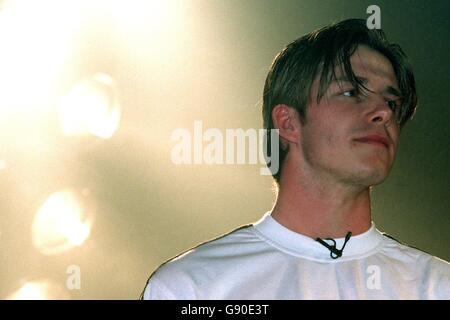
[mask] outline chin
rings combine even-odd
[[[367,172],[360,176],[363,178],[365,186],[372,186],[380,184],[384,182],[388,176],[388,171],[386,170],[372,170],[371,172]]]
[[[350,174],[350,178],[353,182],[357,184],[365,187],[378,185],[385,181],[388,176],[389,170],[385,168],[375,168],[371,167],[371,168],[365,167],[367,168],[360,168],[360,170],[354,171]]]

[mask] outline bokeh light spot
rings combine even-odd
[[[67,95],[61,99],[60,108],[60,124],[64,135],[85,135],[90,134],[105,139],[110,138],[118,128],[121,115],[121,110],[117,95],[117,91],[113,80],[109,75],[102,73],[98,73],[90,77],[83,80],[74,85]]]
[[[85,240],[89,237],[94,215],[93,209],[83,195],[70,190],[65,190],[54,193],[50,196],[36,213],[32,227],[32,233],[33,245],[42,253],[48,255],[58,254],[83,244]]]
[[[10,300],[63,300],[70,299],[70,296],[64,287],[56,283],[46,279],[28,282],[27,282],[20,288],[5,299]]]

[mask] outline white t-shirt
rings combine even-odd
[[[217,239],[204,243],[169,261],[158,268],[149,279],[143,294],[143,299],[269,299],[450,299],[450,263],[416,249],[404,245],[384,235],[376,229],[373,223],[370,229],[363,234],[352,236],[345,246],[342,257],[335,259],[331,258],[329,249],[313,239],[287,229],[271,217],[270,213],[266,213],[263,218],[254,224],[242,227]],[[337,249],[341,248],[344,242],[344,238],[335,239]]]

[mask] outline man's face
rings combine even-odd
[[[354,74],[363,81],[365,87],[370,90],[359,93],[350,82],[346,80],[341,70],[336,70],[337,81],[333,81],[318,104],[316,99],[318,87],[318,79],[314,82],[311,91],[311,101],[306,116],[306,123],[300,128],[300,154],[301,160],[300,169],[323,178],[327,181],[363,187],[379,184],[386,178],[392,166],[395,156],[398,143],[399,127],[395,119],[395,110],[401,104],[397,80],[391,64],[387,58],[366,46],[359,46],[350,60]]]

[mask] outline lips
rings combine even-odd
[[[387,148],[389,147],[389,142],[387,138],[383,136],[379,135],[371,135],[367,136],[355,139],[355,141],[359,141],[358,142],[370,144],[383,146]]]

